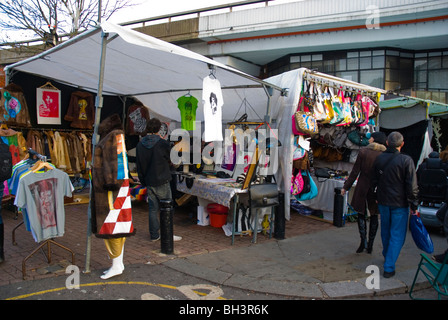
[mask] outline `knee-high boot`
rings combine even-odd
[[[359,214],[358,212],[358,220],[357,218],[358,223],[358,227],[361,240],[360,245],[357,250],[356,253],[360,253],[363,252],[364,249],[367,248],[367,228],[365,216],[364,214]]]
[[[0,225],[0,263],[4,261],[4,225],[2,222]]]
[[[378,228],[378,215],[376,214],[370,216],[370,221],[369,232],[367,249],[367,253],[372,253],[373,245],[374,241]]]

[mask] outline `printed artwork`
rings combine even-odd
[[[31,184],[28,186],[33,196],[33,200],[36,206],[37,216],[41,225],[42,229],[46,229],[50,227],[56,227],[57,225],[56,201],[57,179],[55,178],[51,178],[49,179],[41,180]]]
[[[142,113],[142,108],[138,108],[129,113],[129,117],[134,127],[133,130],[137,133],[142,133],[146,131],[146,127],[147,123],[146,119]]]
[[[60,109],[60,90],[54,89],[41,88],[37,88],[37,92],[36,96],[37,102],[37,120],[38,124],[61,124]]]
[[[4,94],[5,99],[5,103],[4,106],[7,113],[7,114],[2,115],[6,121],[10,120],[10,118],[15,119],[18,113],[19,114],[21,110],[21,105],[18,99],[12,96],[11,95],[7,90]]]
[[[86,120],[88,119],[86,110],[88,105],[88,103],[86,99],[82,98],[81,97],[78,101],[79,112],[78,119],[81,120]]]

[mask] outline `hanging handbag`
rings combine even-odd
[[[369,139],[364,135],[362,135],[359,131],[355,129],[348,133],[347,138],[353,143],[358,146],[367,146],[369,143]]]
[[[350,101],[350,99],[349,98],[345,96],[342,90],[339,90],[338,95],[339,99],[341,103],[340,105],[341,107],[341,115],[343,119],[344,120],[339,123],[335,125],[339,126],[347,126],[351,124],[352,120]]]
[[[297,170],[299,171],[293,169],[293,173],[291,177],[291,189],[290,191],[292,195],[296,195],[301,193],[303,189],[304,185],[303,176],[302,178],[301,170]]]
[[[313,89],[315,94],[314,95],[316,98],[315,97],[314,115],[317,121],[321,122],[322,123],[329,123],[331,119],[328,114],[326,109],[324,100],[323,100],[321,91],[319,86],[317,84]]]
[[[302,171],[302,175],[304,176],[308,176],[306,177],[309,178],[310,191],[307,193],[300,193],[299,195],[295,195],[295,197],[297,201],[301,201],[310,200],[314,198],[318,195],[318,190],[317,186],[314,181],[310,176],[309,172],[307,171]]]
[[[303,85],[304,90],[303,91],[303,98],[304,110],[306,110],[312,113],[314,112],[314,106],[315,102],[314,101],[313,82],[310,82],[312,83],[308,85],[307,81],[304,80]]]
[[[413,240],[418,248],[424,251],[429,254],[433,253],[434,249],[432,240],[426,229],[423,224],[421,219],[418,214],[411,214],[410,219],[409,225]]]
[[[318,125],[316,120],[311,112],[304,111],[304,103],[300,103],[299,105],[299,109],[294,113],[293,118],[295,126],[296,131],[302,134],[306,134],[313,135],[318,134]]]
[[[326,110],[328,123],[332,123],[331,122],[335,116],[334,109],[333,111],[331,100],[331,96],[329,92],[329,88],[327,86],[324,91],[325,92],[321,92],[321,94],[324,104]],[[318,89],[319,92],[321,90],[319,86]]]
[[[341,102],[339,98],[339,97],[334,95],[332,88],[329,88],[329,92],[331,97],[331,105],[334,113],[334,117],[333,118],[330,122],[330,124],[336,125],[342,123],[342,122],[344,119],[342,112]]]

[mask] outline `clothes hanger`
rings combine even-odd
[[[50,170],[55,169],[49,163],[41,160],[38,160],[30,170],[34,173],[40,170],[45,168],[46,169]]]

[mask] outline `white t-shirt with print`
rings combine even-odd
[[[222,130],[222,107],[224,103],[222,94],[221,87],[219,80],[207,76],[203,80],[203,91],[202,96],[204,112],[204,138],[205,142],[216,141],[223,141]]]

